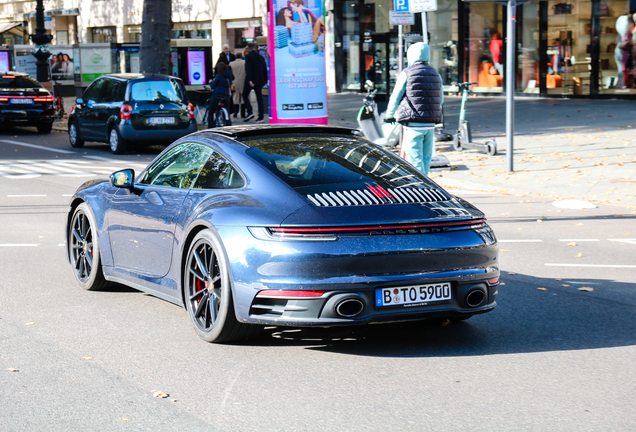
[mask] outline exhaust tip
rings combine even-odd
[[[471,307],[477,307],[483,304],[485,300],[486,297],[484,291],[483,291],[479,289],[476,289],[467,294],[467,295],[465,299],[466,304]]]
[[[353,298],[349,298],[341,301],[335,306],[335,311],[339,316],[347,318],[352,318],[358,315],[363,311],[364,307],[364,303],[360,300]]]

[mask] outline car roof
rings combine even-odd
[[[6,76],[6,75],[19,76],[30,76],[29,74],[21,72],[15,71],[0,71],[0,74]]]
[[[236,140],[247,146],[252,146],[248,143],[240,141],[244,138],[256,137],[260,135],[265,135],[269,136],[273,135],[294,134],[333,134],[338,135],[362,137],[362,133],[358,130],[350,128],[333,126],[319,125],[295,125],[282,124],[278,125],[251,125],[233,126],[211,129],[200,132],[201,133],[222,135]]]
[[[149,78],[168,78],[179,79],[178,77],[174,77],[169,75],[158,74],[132,73],[113,73],[105,75],[107,77],[112,77],[120,79],[129,80]]]

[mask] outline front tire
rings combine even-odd
[[[69,249],[69,255],[75,277],[81,287],[87,290],[101,290],[107,287],[109,283],[105,278],[102,270],[101,257],[97,232],[95,219],[90,208],[86,203],[82,203],[76,209],[71,220],[71,224],[68,229],[67,246]]]
[[[257,331],[258,327],[238,322],[235,315],[233,301],[229,269],[223,250],[221,241],[217,234],[209,230],[203,230],[194,239],[189,249],[184,268],[184,288],[186,308],[192,324],[199,337],[208,342],[222,343],[250,337]]]
[[[463,146],[461,142],[461,140],[459,136],[459,132],[454,135],[453,136],[453,147],[455,151],[461,151],[463,150]]]
[[[52,123],[45,123],[40,125],[39,126],[38,124],[37,129],[39,133],[49,133],[52,131],[53,125]]]
[[[127,143],[121,136],[118,131],[116,127],[114,127],[110,130],[109,137],[109,143],[112,153],[117,154],[121,154],[126,153]]]
[[[81,137],[77,126],[74,122],[69,125],[69,139],[70,143],[73,148],[79,148],[83,147],[85,142]]]
[[[497,153],[497,148],[495,144],[492,140],[488,140],[486,143],[486,147],[487,153],[489,156],[495,156]]]

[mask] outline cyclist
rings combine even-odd
[[[213,92],[208,110],[208,128],[216,127],[214,114],[217,110],[219,106],[219,102],[223,100],[226,110],[229,109],[230,93],[230,88],[233,77],[232,72],[225,63],[219,62],[216,67],[217,73],[214,79],[210,81],[210,86],[213,90]],[[229,114],[226,119],[226,125],[230,127],[231,121]]]

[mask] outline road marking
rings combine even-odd
[[[68,154],[73,154],[76,152],[64,150],[51,148],[37,145],[33,144],[10,140],[0,140],[1,142],[5,142],[11,144],[43,150],[59,153]]]
[[[598,239],[559,239],[559,241],[564,242],[590,242],[601,241]]]
[[[521,242],[525,243],[532,242],[543,242],[543,240],[539,239],[521,239],[519,240],[498,240],[498,242],[503,243],[514,243]]]
[[[73,194],[63,194],[60,196],[65,197],[71,197],[75,195]]]
[[[123,168],[116,166],[112,163],[107,166],[102,166],[95,161],[75,160],[20,160],[15,161],[0,163],[0,177],[16,179],[21,179],[39,177],[44,174],[68,177],[82,177],[110,175],[113,172]],[[115,162],[131,165],[124,161],[109,160]]]
[[[60,243],[62,244],[58,244],[58,246],[65,246],[65,243]]]
[[[35,194],[31,194],[33,195],[7,195],[7,197],[45,197],[48,195],[43,194],[41,195]]]
[[[36,247],[39,245],[35,244],[0,244],[0,247]]]
[[[0,173],[0,177],[2,177],[12,179],[27,179],[39,177],[42,175],[40,174],[8,174]]]
[[[636,239],[608,239],[609,241],[616,242],[627,243],[632,244],[636,244]]]
[[[636,268],[636,265],[613,265],[591,264],[566,264],[550,263],[546,263],[545,266],[564,267],[579,267],[602,268]]]
[[[133,163],[129,161],[109,158],[97,156],[84,156],[82,157],[93,159],[111,162],[121,163],[122,164],[126,164],[130,166],[144,167],[144,168],[149,165],[148,164],[140,163]],[[118,169],[120,168],[115,168]]]

